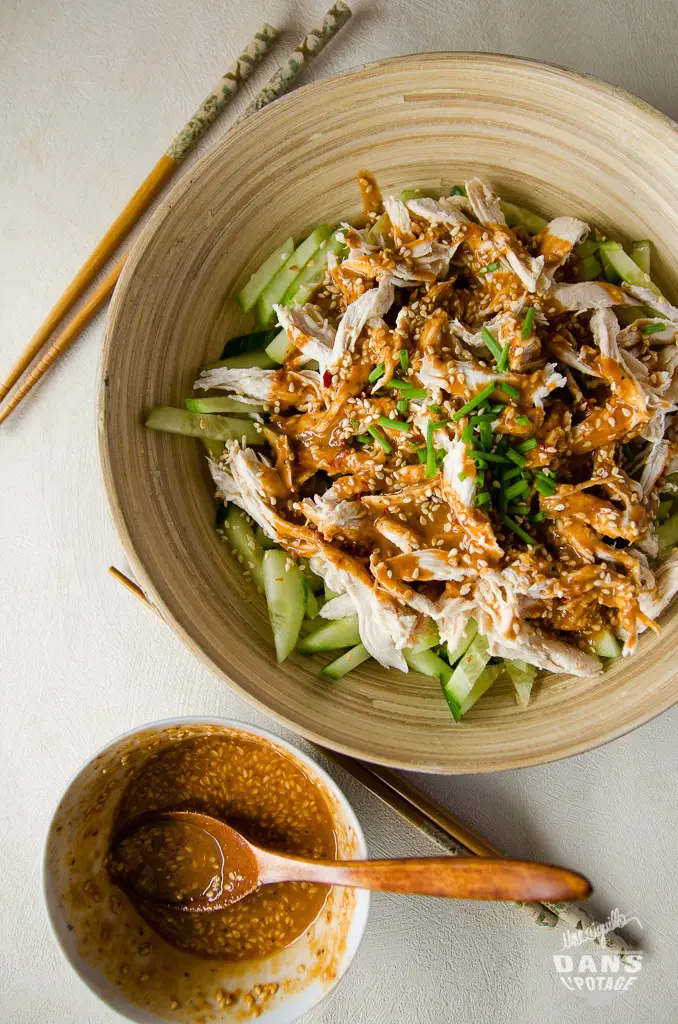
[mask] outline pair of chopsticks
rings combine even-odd
[[[21,381],[23,376],[61,322],[83,296],[93,280],[199,141],[234,97],[242,84],[264,57],[279,32],[272,25],[264,24],[255,34],[252,40],[207,96],[193,116],[170,143],[169,147],[131,198],[59,299],[0,385],[0,402],[20,380],[20,385],[0,410],[0,423],[5,420],[111,296],[127,258],[126,254],[95,289],[29,374]],[[234,123],[234,125],[289,91],[301,73],[346,23],[353,13],[343,0],[336,0],[321,22],[309,32]]]
[[[367,765],[348,756],[313,745],[320,755],[336,765],[411,824],[446,853],[455,856],[505,857],[505,853],[493,845],[478,832],[432,800],[396,772],[378,765]],[[596,919],[585,909],[575,904],[563,903],[532,902],[514,904],[537,925],[553,928],[559,923],[573,931],[586,930],[594,942],[612,952],[621,954],[638,948],[619,932],[611,930],[605,934]],[[158,611],[135,582],[111,565],[108,572],[162,620]]]

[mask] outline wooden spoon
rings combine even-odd
[[[584,899],[593,891],[586,878],[566,869],[542,863],[497,858],[443,857],[356,861],[334,861],[307,859],[278,854],[254,845],[240,833],[217,818],[197,812],[179,811],[147,814],[133,822],[118,839],[112,852],[112,875],[117,884],[141,897],[192,912],[220,911],[265,884],[294,881],[358,887],[374,890],[474,899],[520,901],[564,901]],[[171,857],[158,840],[164,828],[174,832]],[[190,848],[192,869],[186,875],[187,861],[183,854],[176,859],[176,850]]]

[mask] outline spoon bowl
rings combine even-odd
[[[149,814],[135,820],[118,839],[112,853],[112,875],[117,884],[141,898],[172,905],[176,909],[197,913],[220,911],[248,895],[261,885],[294,881],[365,888],[373,890],[470,899],[524,901],[562,901],[586,899],[593,889],[586,878],[565,868],[537,862],[496,858],[444,857],[354,861],[313,860],[283,855],[258,847],[226,823],[210,815],[187,811],[169,811]],[[148,836],[161,829],[176,830],[173,841],[154,847]],[[201,857],[194,847],[199,836],[205,849],[217,849],[218,856]],[[185,840],[183,852],[175,842],[183,835]]]

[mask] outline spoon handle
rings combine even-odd
[[[537,900],[564,901],[586,898],[591,893],[591,884],[582,876],[566,869],[542,863],[499,858],[453,857],[355,861],[312,861],[277,856],[260,860],[260,884],[283,881],[300,881],[357,887],[371,890],[484,900],[531,901]]]

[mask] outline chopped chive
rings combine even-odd
[[[505,372],[508,366],[510,347],[509,342],[506,342],[497,361],[497,368],[498,372]]]
[[[501,347],[496,340],[487,327],[484,326],[481,331],[481,335],[482,339],[496,360],[500,359],[502,355],[502,351]]]
[[[543,522],[546,518],[545,512],[540,511],[536,513],[531,517],[532,522],[537,523]]]
[[[355,430],[359,429],[359,421],[354,419],[350,421],[351,423],[352,428]]]
[[[502,435],[496,445],[496,451],[500,454],[505,455],[509,447],[509,443],[506,435]]]
[[[446,418],[447,419],[439,420],[428,424],[428,429],[434,432],[450,423],[450,419]]]
[[[486,470],[478,467],[476,474],[474,478],[476,486],[480,487],[484,486],[485,482],[485,478]]]
[[[529,484],[523,479],[521,479],[516,481],[505,489],[506,498],[510,501],[515,498],[521,497],[529,493]]]
[[[467,453],[473,460],[479,464],[483,463],[492,462],[499,464],[508,465],[507,460],[504,456],[496,454],[492,452],[488,452],[472,449],[467,451]]]
[[[493,443],[493,435],[491,425],[487,421],[482,420],[479,425],[479,432],[481,444],[486,451],[490,451]]]
[[[516,466],[503,473],[502,478],[502,483],[506,483],[515,478],[521,475],[521,469]]]
[[[417,449],[417,453],[418,459],[420,463],[424,463],[426,460],[426,454],[427,450],[425,446],[423,446]]]
[[[372,439],[370,435],[366,433],[361,433],[363,434],[357,435],[357,439],[360,443],[365,444],[371,443]]]
[[[426,478],[430,478],[434,476],[437,471],[437,466],[434,447],[430,446],[427,450],[426,455],[426,469],[425,474]]]
[[[535,545],[536,542],[527,531],[526,531],[507,515],[505,513],[500,516],[502,523],[527,544],[531,546]]]
[[[540,477],[548,483],[555,484],[556,480],[555,474],[547,468],[543,470],[539,469],[535,470],[535,476]]]
[[[483,403],[491,395],[495,389],[495,385],[493,382],[480,391],[461,408],[454,413],[452,419],[456,422]]]
[[[522,454],[524,454],[529,451],[537,447],[538,441],[534,438],[529,438],[522,442],[516,446],[516,450]]]
[[[427,406],[428,411],[435,412],[433,413],[438,413],[442,412],[442,407],[434,403],[431,404]]]
[[[520,398],[520,391],[513,386],[503,381],[498,383],[498,388],[505,393],[510,397],[516,400]]]
[[[484,422],[488,424],[493,424],[496,420],[498,416],[494,413],[482,413],[473,416],[470,421],[470,424],[475,427]]]
[[[556,491],[556,487],[541,476],[536,476],[534,482],[534,486],[539,493],[547,497],[550,497],[554,495]]]
[[[440,464],[442,463],[447,453],[445,449],[441,448],[435,450],[436,463]]]
[[[480,492],[475,496],[474,501],[474,505],[480,507],[491,503],[491,497],[490,493],[486,490]]]
[[[526,462],[525,457],[513,448],[509,448],[506,454],[508,459],[509,459],[521,468],[525,466]]]
[[[463,482],[463,481],[467,479],[467,475],[465,472],[461,471],[458,474],[458,479]]]
[[[523,503],[517,503],[512,505],[510,510],[512,514],[523,515],[528,515],[530,511],[530,505]]]
[[[368,426],[368,432],[387,454],[392,452],[392,446],[377,427],[373,425]]]
[[[410,428],[410,424],[399,420],[384,416],[379,418],[377,422],[381,426],[388,429],[403,432],[409,432]]]
[[[386,386],[398,390],[410,392],[413,388],[413,386],[410,381],[405,381],[395,377],[389,380]]]
[[[404,392],[408,400],[411,400],[425,398],[427,397],[428,393],[425,388],[409,388],[406,390],[401,388]]]
[[[531,306],[527,309],[526,313],[521,331],[521,340],[526,340],[532,332],[535,316],[535,308]]]
[[[406,372],[409,367],[409,354],[406,349],[402,349],[399,354],[399,361],[402,371]]]
[[[385,371],[385,365],[383,362],[374,367],[374,368],[370,373],[368,377],[368,382],[373,383],[375,382],[383,376]]]
[[[528,417],[524,415],[516,416],[515,422],[519,425],[528,427],[531,426],[531,421]]]
[[[483,273],[489,273],[497,270],[501,267],[499,261],[494,261],[487,265],[478,272]]]
[[[409,402],[407,399],[400,399],[396,404],[396,408],[399,414],[405,414],[408,412]]]
[[[452,189],[450,194],[453,196],[466,196],[466,191],[463,186],[455,185]]]
[[[474,431],[472,423],[467,425],[467,426],[463,428],[461,437],[463,442],[467,445],[472,443],[473,439]]]
[[[641,329],[641,333],[648,335],[662,331],[666,328],[666,324],[654,323],[650,323],[642,326]]]

